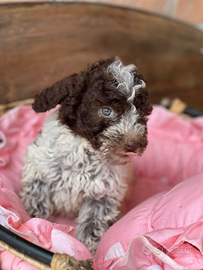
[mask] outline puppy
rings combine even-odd
[[[59,214],[71,217],[77,217],[76,237],[85,244],[92,254],[95,253],[98,243],[105,232],[115,221],[119,211],[119,207],[126,191],[125,174],[125,165],[129,162],[132,155],[141,155],[147,146],[147,137],[146,116],[150,114],[152,109],[144,82],[141,76],[136,73],[135,65],[124,66],[119,58],[113,58],[92,63],[82,72],[66,78],[56,83],[51,87],[44,90],[36,98],[32,108],[37,112],[44,112],[50,110],[60,104],[60,108],[51,113],[36,141],[29,146],[25,158],[25,165],[23,169],[23,177],[22,181],[23,189],[21,196],[26,210],[30,216],[48,219],[53,215]]]

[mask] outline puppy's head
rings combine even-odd
[[[82,72],[66,78],[43,91],[40,95],[36,97],[33,105],[33,109],[38,112],[43,112],[54,108],[57,104],[61,104],[59,111],[59,119],[62,124],[66,125],[76,134],[86,138],[101,155],[112,164],[118,165],[126,163],[131,155],[141,155],[147,145],[147,137],[146,116],[151,113],[152,108],[149,102],[148,94],[142,77],[136,73],[136,69],[134,65],[124,66],[118,57],[110,59],[99,61],[90,65]]]

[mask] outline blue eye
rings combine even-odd
[[[113,111],[112,110],[107,108],[103,108],[101,111],[103,115],[107,117],[112,116],[113,116]]]

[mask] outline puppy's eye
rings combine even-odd
[[[106,117],[110,117],[114,115],[112,110],[108,108],[103,108],[101,111],[103,116],[104,115]]]

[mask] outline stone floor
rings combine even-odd
[[[174,18],[180,20],[184,22],[195,24],[198,28],[203,30],[203,0],[81,0],[78,2],[93,2],[117,5],[134,8],[143,10],[148,12],[152,12],[167,16],[167,17]],[[67,0],[0,0],[0,4],[6,3],[31,2],[57,2],[61,1],[68,2],[77,2],[77,0],[71,0],[73,1]]]

